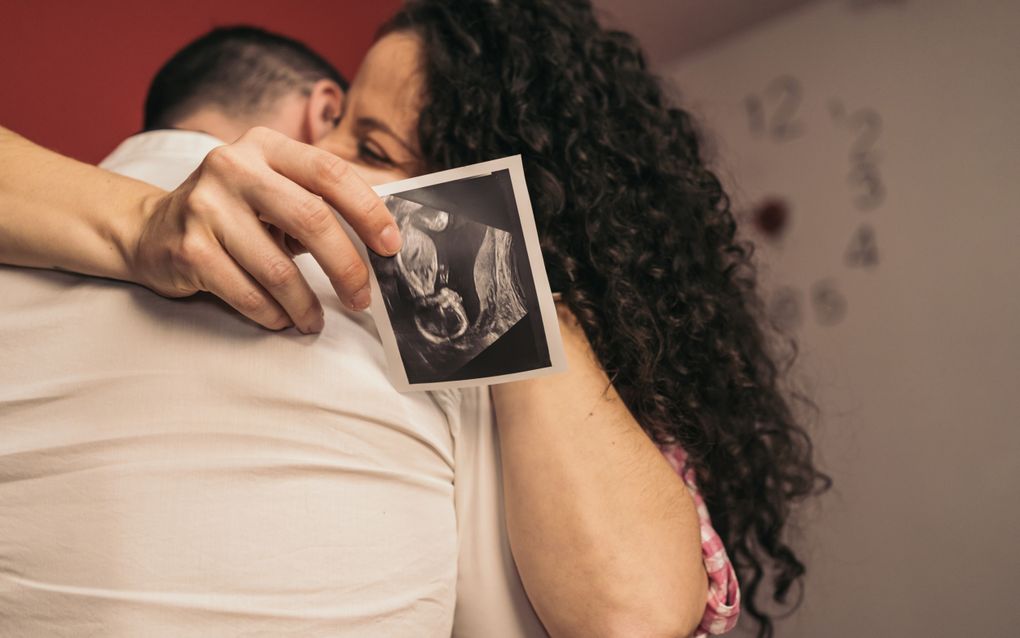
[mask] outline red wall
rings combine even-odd
[[[304,41],[350,77],[370,44],[376,27],[399,7],[400,0],[180,0],[161,2],[143,0],[0,0],[0,124],[52,149],[86,161],[99,162],[119,141],[140,129],[144,96],[151,78],[165,60],[186,42],[214,26],[243,23],[260,26]]]

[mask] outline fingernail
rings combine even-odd
[[[395,224],[390,224],[380,233],[379,237],[381,246],[385,250],[387,255],[394,255],[401,249],[401,240],[399,231]]]
[[[354,310],[363,310],[370,305],[370,287],[365,286],[354,294],[351,298],[351,305]]]
[[[318,314],[317,318],[313,319],[306,329],[302,329],[301,332],[304,334],[314,334],[318,333],[322,331],[324,327],[324,317],[322,313]]]

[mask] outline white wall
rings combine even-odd
[[[779,636],[810,637],[1020,636],[1020,440],[1020,73],[1020,1],[906,0],[868,3],[830,0],[808,6],[665,69],[713,135],[722,172],[744,214],[770,195],[789,201],[792,225],[780,242],[760,241],[769,299],[783,286],[801,301],[801,323],[795,329],[803,350],[797,372],[823,410],[816,436],[821,465],[835,477],[835,490],[807,512],[804,545],[809,571],[806,599],[799,613],[780,624]],[[844,259],[849,241],[862,224],[871,225],[879,262],[871,267],[849,266]],[[757,95],[766,115],[764,133],[752,132],[746,98]],[[868,169],[885,194],[860,208],[853,201],[870,187],[859,179]],[[810,292],[821,281],[829,282],[829,303],[819,317]],[[882,121],[876,137],[862,139],[865,115],[852,115],[868,108]],[[773,133],[784,122],[799,135],[779,140]],[[851,119],[833,116],[837,100]],[[776,112],[785,100],[792,118]],[[787,75],[786,88],[769,84]]]

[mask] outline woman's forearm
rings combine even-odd
[[[60,155],[36,145],[0,126],[0,264],[60,269],[118,279],[132,279],[128,261],[131,248],[129,239],[142,218],[146,207],[164,192],[157,188]]]
[[[233,143],[213,149],[182,185],[170,192],[60,156],[0,127],[0,263],[57,269],[133,281],[171,298],[209,291],[255,322],[274,330],[293,325],[303,332],[317,332],[323,328],[323,311],[319,300],[288,253],[291,246],[303,245],[323,269],[340,299],[353,310],[368,306],[369,269],[335,214],[342,216],[370,249],[383,256],[399,252],[400,236],[392,215],[370,186],[343,159],[265,127],[254,127]]]
[[[680,636],[694,631],[704,610],[707,584],[702,560],[698,514],[684,484],[632,417],[597,364],[582,330],[565,310],[559,318],[571,369],[567,374],[493,387],[501,449],[508,530],[512,549],[526,589],[541,619],[553,636],[593,635]]]

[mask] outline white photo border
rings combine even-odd
[[[458,180],[484,176],[504,169],[509,172],[518,215],[535,285],[544,334],[549,354],[550,366],[500,375],[452,381],[417,383],[409,383],[378,280],[363,244],[358,243],[369,269],[371,282],[371,302],[369,311],[375,322],[386,357],[389,377],[395,388],[400,392],[434,390],[492,385],[561,373],[568,369],[553,296],[541,252],[533,210],[525,179],[521,155],[507,157],[376,186],[374,190],[380,197]]]

